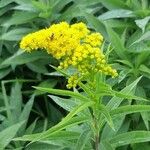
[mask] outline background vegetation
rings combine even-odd
[[[65,89],[66,81],[64,77],[59,75],[49,64],[57,66],[58,62],[44,52],[39,51],[29,54],[19,49],[19,43],[22,37],[28,33],[47,27],[54,23],[65,21],[72,23],[83,21],[87,24],[90,29],[99,32],[104,36],[107,50],[106,53],[109,57],[109,61],[119,71],[119,77],[115,79],[106,78],[106,82],[110,84],[115,90],[127,93],[131,93],[144,98],[149,99],[150,95],[150,42],[149,44],[150,36],[150,4],[149,0],[0,0],[0,77],[1,81],[0,94],[0,148],[3,149],[46,149],[59,149],[66,150],[72,147],[75,149],[92,149],[88,144],[90,134],[84,123],[81,127],[70,127],[67,136],[62,132],[48,140],[48,142],[39,143],[37,142],[27,146],[28,142],[13,141],[13,137],[18,137],[29,134],[45,131],[60,121],[73,108],[75,104],[74,100],[66,98],[59,98],[55,96],[48,96],[43,92],[36,90],[31,86],[39,86],[43,87]],[[117,116],[114,120],[116,130],[114,131],[106,124],[101,134],[101,140],[109,146],[108,142],[115,145],[117,150],[139,150],[143,149],[150,150],[150,134],[149,129],[150,113],[141,111],[138,113]],[[111,109],[126,105],[140,104],[142,106],[149,105],[149,103],[134,100],[130,101],[122,102],[124,98],[119,98],[113,97],[108,105]],[[111,150],[110,147],[106,147],[101,144],[101,150]],[[110,101],[110,97],[105,97],[104,103]],[[140,131],[138,132],[127,133],[127,131]],[[120,140],[125,142],[118,142]]]

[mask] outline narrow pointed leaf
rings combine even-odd
[[[0,149],[4,149],[10,142],[12,139],[16,134],[20,127],[22,126],[23,122],[22,122],[15,124],[7,128],[0,132]]]
[[[123,115],[121,114],[125,115],[133,113],[142,112],[146,112],[150,111],[150,105],[129,105],[127,106],[122,106],[113,110],[110,111],[110,112],[112,116],[119,115]]]
[[[147,142],[150,141],[150,131],[133,131],[129,132],[121,134],[114,136],[111,140],[110,138],[110,143],[115,147],[117,147],[130,144],[135,143]]]
[[[50,93],[51,94],[59,95],[64,96],[70,96],[78,99],[82,101],[87,101],[85,102],[89,101],[89,99],[82,95],[78,93],[73,92],[68,90],[62,90],[49,88],[37,87],[33,86],[34,88],[41,91]]]
[[[110,114],[109,111],[108,111],[106,106],[102,105],[101,104],[100,109],[101,113],[105,116],[107,122],[113,130],[115,130],[114,127],[114,125]]]

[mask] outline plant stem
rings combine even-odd
[[[99,150],[99,136],[95,136],[95,150]]]
[[[94,140],[95,144],[95,150],[99,150],[99,133],[97,120],[94,116],[95,128],[95,142]]]

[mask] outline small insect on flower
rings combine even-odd
[[[52,33],[49,38],[50,38],[51,42],[54,38],[54,33]]]

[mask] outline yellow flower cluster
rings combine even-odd
[[[68,80],[67,88],[69,89],[73,87],[76,87],[78,83],[79,78],[78,75],[74,74],[76,75],[72,75]]]
[[[60,62],[59,68],[62,69],[66,69],[70,67],[73,67],[78,71],[68,79],[68,83],[67,87],[70,88],[75,87],[78,83],[78,77],[80,77],[88,74],[92,71],[93,72],[102,72],[107,75],[111,75],[113,77],[117,76],[117,72],[116,70],[111,68],[111,67],[106,61],[105,56],[102,52],[100,48],[101,44],[102,46],[103,39],[102,35],[98,33],[91,33],[90,31],[84,23],[78,23],[71,25],[70,25],[66,22],[62,22],[58,24],[54,24],[48,28],[29,34],[23,38],[19,46],[29,52],[34,51],[32,50],[42,49],[46,50],[48,54],[50,54],[57,59],[61,61]]]

